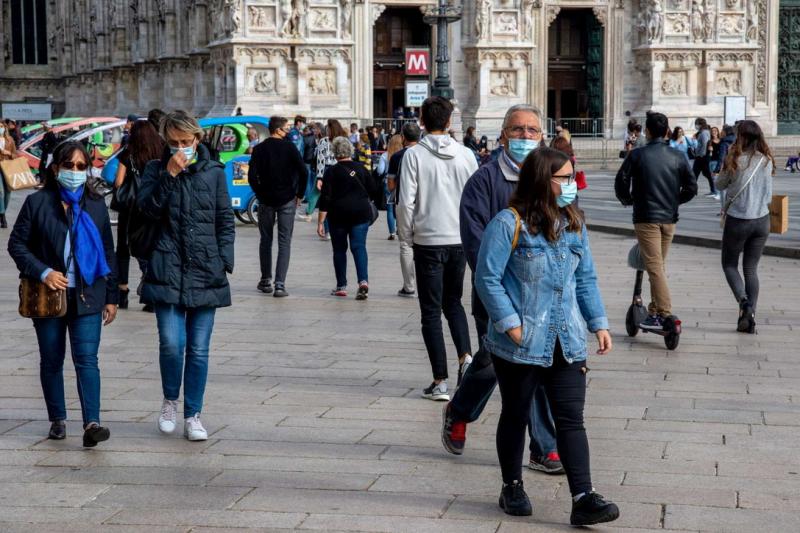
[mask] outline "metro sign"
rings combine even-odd
[[[426,48],[406,48],[405,53],[405,74],[413,76],[426,76],[430,75],[430,49]]]

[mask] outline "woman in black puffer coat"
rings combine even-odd
[[[216,308],[231,305],[230,289],[226,274],[233,272],[235,227],[223,164],[210,159],[208,150],[200,142],[204,133],[195,119],[180,111],[166,116],[162,122],[161,133],[168,145],[161,160],[151,162],[146,166],[137,200],[137,206],[144,216],[160,222],[162,230],[148,263],[142,291],[142,302],[155,306],[160,343],[160,365],[164,397],[158,428],[165,433],[172,433],[176,429],[177,403],[183,375],[184,397],[184,435],[190,440],[207,440],[207,433],[199,418],[202,406],[208,368],[208,353]]]

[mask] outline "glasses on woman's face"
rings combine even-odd
[[[522,138],[527,137],[531,138],[536,139],[540,138],[542,134],[542,130],[536,127],[528,126],[516,125],[518,126],[512,126],[505,128],[511,138]]]
[[[68,170],[72,170],[74,169],[80,171],[85,171],[88,167],[87,163],[81,162],[75,163],[71,161],[67,161],[60,164],[61,167]]]
[[[571,185],[575,179],[574,174],[563,174],[559,175],[553,175],[551,179],[552,181],[561,185]]]

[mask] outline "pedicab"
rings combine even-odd
[[[642,301],[642,291],[643,277],[646,267],[640,251],[638,242],[630,250],[628,256],[628,265],[636,271],[633,299],[631,304],[627,311],[625,321],[626,331],[629,337],[635,337],[640,330],[646,333],[651,333],[662,336],[668,350],[675,350],[678,346],[682,328],[681,321],[676,315],[671,315],[663,319],[663,328],[659,330],[641,328],[640,324],[647,319],[648,312]]]
[[[53,133],[59,134],[64,133],[68,136],[73,129],[75,133],[79,133],[88,128],[93,128],[99,125],[118,122],[120,119],[116,117],[90,117],[71,122],[65,123],[52,128]],[[41,131],[28,139],[21,144],[18,149],[21,156],[26,158],[30,168],[38,170],[40,164],[41,148],[40,144],[47,132]]]

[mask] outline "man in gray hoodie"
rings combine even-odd
[[[441,315],[446,317],[459,359],[459,376],[472,359],[467,317],[461,302],[466,264],[460,236],[459,211],[462,192],[467,181],[478,168],[475,157],[471,150],[459,144],[448,135],[453,107],[448,100],[435,96],[427,99],[421,109],[421,121],[427,133],[420,143],[406,151],[403,161],[403,181],[397,203],[398,235],[401,241],[413,246],[418,297],[421,311],[422,334],[432,367],[433,381],[423,392],[423,397],[433,400],[450,401],[447,387],[448,369]]]

